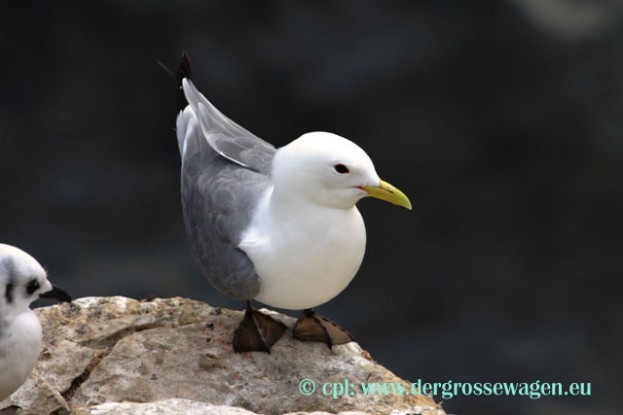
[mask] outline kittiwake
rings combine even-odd
[[[28,306],[39,297],[54,298],[63,301],[71,301],[66,292],[50,284],[45,271],[33,257],[18,248],[4,244],[0,244],[0,401],[8,397],[22,385],[29,375],[38,359],[42,344],[42,328],[37,316]]]
[[[285,325],[251,307],[250,299],[275,307],[305,311],[292,330],[296,339],[325,342],[329,347],[353,341],[353,337],[338,325],[313,311],[313,307],[326,303],[345,289],[357,272],[364,256],[366,237],[364,222],[355,204],[368,195],[411,210],[411,202],[400,190],[380,179],[369,156],[358,146],[345,138],[326,132],[310,132],[279,149],[257,137],[222,114],[197,90],[192,81],[189,56],[184,52],[177,76],[179,89],[180,111],[175,122],[181,160],[181,194],[185,227],[191,250],[207,279],[218,291],[235,299],[246,301],[247,306],[244,318],[234,333],[233,346],[235,351],[268,351],[286,329]]]

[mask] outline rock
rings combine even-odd
[[[335,347],[330,351],[325,345],[292,340],[290,331],[273,346],[272,353],[233,353],[231,343],[233,330],[242,316],[242,312],[211,307],[204,303],[182,298],[158,299],[139,301],[122,297],[90,297],[37,310],[44,331],[44,345],[39,362],[25,384],[10,397],[0,403],[0,413],[104,415],[125,414],[227,414],[346,413],[404,413],[434,415],[444,414],[443,410],[429,397],[411,393],[410,384],[371,360],[370,356],[355,343]],[[363,383],[403,384],[404,395],[389,393],[366,396],[359,385]],[[291,327],[295,319],[284,315],[264,310]]]

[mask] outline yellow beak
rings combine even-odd
[[[410,201],[406,195],[401,191],[392,185],[386,182],[381,180],[380,185],[378,186],[361,186],[361,188],[367,192],[369,196],[386,201],[388,202],[405,208],[411,210],[412,206]]]

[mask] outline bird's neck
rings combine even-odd
[[[0,336],[1,336],[12,331],[12,325],[15,321],[16,317],[20,315],[24,311],[16,310],[14,308],[7,310],[3,310],[0,313]]]
[[[272,188],[263,202],[263,216],[266,224],[270,223],[273,229],[280,229],[280,232],[288,232],[288,230],[294,230],[311,234],[326,232],[328,227],[334,226],[332,224],[338,223],[346,225],[353,221],[358,221],[360,216],[358,211],[355,206],[347,209],[333,207],[311,202],[303,197],[292,197],[292,194],[283,194]]]
[[[267,193],[266,203],[266,207],[272,216],[279,218],[280,217],[284,218],[293,215],[298,217],[312,213],[322,212],[323,215],[335,215],[340,216],[356,210],[354,205],[347,208],[329,206],[322,204],[310,199],[306,194],[296,194],[289,190],[280,188],[276,186],[270,189]]]

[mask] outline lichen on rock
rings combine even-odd
[[[233,353],[231,343],[233,331],[242,316],[242,312],[212,307],[204,303],[182,298],[156,299],[141,301],[120,297],[87,297],[70,303],[37,309],[44,330],[44,345],[39,362],[28,380],[15,394],[0,403],[0,413],[11,408],[15,414],[61,415],[65,413],[94,415],[176,413],[199,414],[278,414],[312,412],[406,413],[438,415],[445,413],[431,398],[415,394],[398,396],[394,394],[365,396],[358,386],[361,382],[403,383],[406,391],[410,385],[370,359],[370,355],[354,343],[334,347],[331,351],[325,345],[292,340],[290,330],[274,345],[271,353]],[[322,384],[343,384],[348,378],[351,394],[335,397],[322,393]],[[305,378],[315,382],[316,390],[308,395],[299,392],[299,384]],[[295,319],[278,313],[263,310],[291,327]]]

